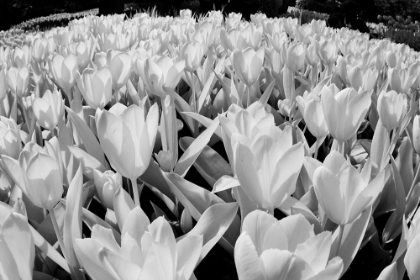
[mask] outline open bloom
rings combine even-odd
[[[152,93],[159,96],[163,97],[165,95],[165,91],[163,89],[164,86],[172,88],[176,87],[180,80],[185,67],[185,61],[183,60],[174,63],[172,59],[167,56],[154,56],[154,57],[146,59],[144,66],[144,81]]]
[[[325,160],[323,166],[318,167],[315,171],[313,177],[313,181],[315,193],[322,208],[330,220],[337,224],[343,225],[351,223],[357,219],[364,210],[372,205],[374,201],[382,190],[385,183],[385,175],[384,170],[379,174],[370,182],[370,172],[365,172],[359,173],[356,168],[351,165],[341,154],[332,150]],[[371,164],[367,161],[366,165]],[[369,168],[367,165],[365,168]]]
[[[232,55],[232,64],[236,74],[241,81],[249,87],[256,82],[260,74],[263,65],[264,57],[264,48],[261,48],[256,51],[253,49],[248,47],[242,51],[238,50],[235,50]]]
[[[59,144],[55,137],[52,144],[46,140],[44,149],[30,141],[24,148],[21,153],[18,161],[8,156],[2,156],[2,160],[6,170],[16,184],[31,201],[36,206],[43,208],[50,209],[55,206],[61,198],[63,191],[62,167]]]
[[[261,208],[271,211],[280,206],[295,190],[298,176],[303,163],[304,153],[304,148],[301,143],[293,145],[288,141],[286,137],[277,139],[271,137],[266,135],[262,135],[252,139],[254,141],[248,145],[238,142],[235,152],[235,171],[242,188],[252,201]]]
[[[406,114],[408,110],[408,99],[406,94],[402,93],[398,94],[397,92],[392,90],[388,92],[382,91],[378,98],[377,104],[377,108],[379,116],[385,128],[389,131],[396,128],[400,125],[402,120]]]
[[[321,102],[325,118],[331,135],[340,142],[346,141],[355,135],[365,116],[371,104],[371,99],[369,94],[365,92],[357,92],[352,88],[347,88],[334,95],[327,87],[324,87],[321,93]]]
[[[84,70],[82,75],[78,74],[76,75],[77,85],[84,99],[89,106],[95,109],[103,109],[106,105],[112,98],[112,75],[110,71],[107,67],[103,67],[102,69],[98,70],[87,68]]]
[[[182,239],[177,241],[169,224],[163,217],[159,217],[151,223],[139,206],[130,211],[125,220],[121,233],[121,247],[116,241],[111,230],[96,224],[92,229],[91,238],[75,239],[75,252],[90,277],[95,280],[103,279],[128,280],[136,279],[143,280],[159,280],[189,280],[199,259],[204,238],[200,235],[189,235]]]
[[[155,141],[157,131],[159,116],[159,110],[155,103],[150,109],[145,119],[145,109],[143,105],[138,106],[133,105],[128,108],[118,102],[108,111],[104,110],[102,111],[98,109],[96,112],[96,126],[101,146],[108,158],[113,168],[127,178],[136,178],[144,173],[149,165]]]
[[[59,124],[63,121],[64,113],[64,101],[62,98],[61,92],[56,90],[52,93],[49,89],[44,94],[42,98],[36,98],[33,103],[32,108],[36,119],[39,125],[51,131]]]
[[[254,279],[269,280],[302,280],[339,279],[341,273],[343,269],[343,262],[340,257],[336,257],[330,260],[329,259],[332,243],[332,237],[330,232],[325,232],[315,235],[312,227],[306,219],[300,214],[287,217],[279,221],[275,218],[265,212],[256,209],[245,217],[242,228],[242,232],[236,242],[234,254],[235,262],[238,274],[240,280],[250,280]]]

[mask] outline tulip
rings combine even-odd
[[[54,94],[48,89],[44,94],[42,98],[36,98],[33,103],[32,108],[35,117],[39,125],[53,132],[54,128],[58,125],[59,126],[63,122],[64,112],[64,101],[60,91],[54,90]]]
[[[200,42],[196,41],[193,43],[187,43],[182,46],[180,52],[180,58],[185,61],[185,70],[192,72],[196,71],[201,65],[201,61],[204,54],[204,48],[203,46]]]
[[[131,58],[128,54],[124,53],[118,53],[114,51],[110,50],[107,54],[107,63],[108,67],[111,72],[112,76],[112,87],[114,90],[118,90],[126,84],[131,74],[132,69],[133,65]]]
[[[317,42],[317,51],[320,58],[326,65],[329,65],[333,63],[337,60],[338,53],[338,49],[336,44],[333,42],[327,41],[322,42],[324,43],[318,44]]]
[[[114,196],[116,192],[122,185],[122,179],[121,174],[108,170],[103,173],[93,168],[93,175],[95,187],[100,200],[105,207],[109,209],[114,210],[113,202],[114,200]]]
[[[190,279],[198,262],[203,244],[203,237],[199,235],[188,235],[177,241],[169,224],[163,217],[159,217],[150,224],[149,220],[141,208],[136,207],[128,213],[121,231],[121,245],[118,244],[113,235],[111,230],[98,225],[93,225],[91,238],[75,239],[75,253],[89,276],[93,279],[129,280],[134,279],[146,280],[151,279],[162,279],[183,280]]]
[[[75,78],[78,67],[77,61],[77,57],[75,55],[71,54],[65,57],[65,58],[57,53],[49,62],[49,68],[52,74],[55,81],[64,91],[70,100],[72,100],[72,94],[71,89],[75,82]]]
[[[348,73],[348,77],[351,87],[353,87],[357,92],[363,85],[363,77],[361,68],[359,66],[355,66],[355,67],[349,69]]]
[[[340,275],[343,270],[343,262],[340,257],[336,257],[330,260],[330,253],[333,241],[332,236],[330,232],[325,232],[315,235],[312,227],[309,223],[301,214],[289,216],[279,221],[270,215],[260,210],[256,210],[245,216],[242,228],[242,232],[235,244],[234,257],[239,279],[240,280],[262,279],[265,280],[284,280],[291,279],[304,280],[327,279],[339,279]]]
[[[180,17],[185,19],[186,18],[191,18],[192,14],[192,11],[189,9],[181,9],[180,12]]]
[[[389,132],[394,129],[400,126],[402,121],[404,117],[408,111],[408,101],[407,96],[403,93],[398,94],[397,92],[393,91],[386,92],[382,91],[378,98],[377,104],[377,108],[379,116],[384,126]]]
[[[370,176],[365,176],[358,172],[356,168],[349,164],[341,154],[332,150],[325,160],[323,166],[318,167],[315,171],[313,177],[313,181],[315,193],[322,208],[330,220],[337,224],[342,225],[348,224],[354,222],[361,214],[364,210],[371,206],[383,188],[385,183],[385,171],[383,171],[370,182]]]
[[[26,67],[28,63],[29,63],[31,58],[30,55],[30,50],[28,46],[26,45],[25,45],[21,48],[16,47],[13,52],[12,55],[12,61],[14,66],[19,69],[23,67]]]
[[[279,207],[295,190],[298,176],[303,163],[304,153],[303,145],[299,144],[293,145],[284,138],[276,139],[266,135],[261,136],[254,138],[252,144],[249,145],[238,142],[234,154],[234,168],[241,186],[250,199],[260,208],[266,209],[272,214],[275,208]]]
[[[42,148],[35,144],[30,142],[22,151],[18,160],[12,158],[8,156],[2,156],[2,160],[6,170],[16,184],[31,201],[35,206],[50,210],[60,201],[63,191],[62,166],[59,148],[54,148],[50,142],[46,142],[46,146]]]
[[[257,52],[251,48],[247,48],[242,51],[238,50],[235,50],[232,55],[232,62],[234,70],[239,79],[245,84],[249,87],[254,84],[260,75],[264,59],[264,48],[260,48]]]
[[[16,279],[29,280],[33,279],[33,272],[35,256],[35,251],[34,240],[26,217],[18,213],[12,211],[12,208],[8,205],[0,202],[0,251],[1,275],[3,280],[11,280]]]
[[[152,93],[163,98],[166,94],[163,87],[175,88],[178,84],[180,80],[185,67],[185,61],[183,60],[174,63],[172,59],[166,56],[159,57],[155,57],[146,59],[144,66],[144,73],[145,79],[144,81]]]
[[[27,92],[29,84],[30,77],[29,74],[27,67],[23,67],[19,69],[13,67],[8,70],[7,75],[7,83],[8,87],[12,92],[14,94],[19,97],[23,97],[26,92]]]
[[[21,150],[21,146],[20,131],[16,123],[13,119],[9,119],[2,116],[0,116],[0,155],[6,155],[12,158],[17,159],[19,156]]]
[[[308,128],[312,135],[319,139],[327,136],[329,132],[320,100],[318,96],[312,93],[305,93],[303,97],[297,95],[296,99],[299,109],[303,117]]]
[[[124,107],[120,115],[116,115],[112,113],[112,108],[116,108],[115,105],[111,108],[111,112],[104,110],[97,109],[96,114],[96,126],[101,146],[108,158],[112,167],[124,176],[131,179],[132,185],[136,190],[137,186],[135,182],[136,178],[142,175],[148,167],[150,162],[155,142],[159,118],[159,110],[155,103],[150,109],[146,119],[145,116],[145,109],[141,102],[140,106],[133,105],[127,108],[123,105],[117,105]],[[137,191],[134,191],[136,205],[139,206],[139,196]]]
[[[355,135],[365,116],[370,106],[371,102],[370,95],[365,92],[358,93],[352,88],[347,88],[334,95],[327,87],[324,87],[321,93],[321,102],[326,122],[327,122],[328,128],[332,136],[338,141],[342,143],[346,141]]]
[[[84,99],[89,106],[96,110],[97,108],[102,109],[107,105],[112,98],[112,74],[108,68],[105,67],[99,70],[88,68],[84,70],[82,75],[78,74],[76,76],[77,85]]]
[[[44,38],[36,38],[32,46],[32,56],[36,62],[41,63],[44,61],[48,54],[48,40]]]
[[[301,43],[297,43],[299,44],[294,44],[290,45],[287,49],[286,56],[286,67],[293,73],[295,73],[304,68],[305,56],[306,53],[304,45]]]
[[[391,68],[393,69],[388,69],[388,78],[389,84],[391,89],[396,91],[399,93],[407,93],[410,88],[414,83],[416,81],[417,77],[418,76],[416,72],[412,72],[408,69],[401,69]]]

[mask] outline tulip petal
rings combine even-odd
[[[124,224],[122,228],[121,235],[124,239],[125,234],[128,234],[137,241],[138,241],[138,245],[140,248],[140,242],[142,235],[143,237],[144,232],[146,232],[150,223],[149,219],[140,207],[136,207],[130,211],[127,216],[125,220]]]
[[[313,227],[308,221],[301,213],[296,215],[289,216],[279,221],[280,226],[283,228],[283,231],[287,237],[288,245],[288,250],[292,252],[296,250],[297,246],[302,243],[309,239],[310,237],[314,236]]]
[[[150,249],[148,251],[147,256],[140,274],[139,280],[151,280],[149,279],[158,280],[175,280],[174,266],[175,260],[171,256],[171,249],[167,246],[161,243],[157,243],[153,242]]]
[[[239,237],[235,245],[234,258],[239,280],[256,280],[265,279],[262,270],[263,266],[259,258],[254,245],[249,235],[244,231]]]
[[[177,260],[176,264],[177,266],[176,270],[179,278],[182,279],[190,279],[191,275],[192,275],[194,270],[198,263],[200,256],[203,243],[203,236],[199,235],[188,235],[188,236],[177,242]]]
[[[346,219],[345,215],[346,213],[346,198],[344,193],[341,189],[340,182],[338,178],[329,170],[326,167],[322,166],[315,170],[313,180],[315,193],[322,208],[327,214],[330,219],[337,224],[344,223]]]
[[[18,279],[27,280],[32,279],[32,274],[34,265],[35,253],[34,241],[31,234],[30,227],[25,217],[17,213],[12,212],[0,227],[0,243],[4,243],[9,248],[14,260],[19,267],[18,272],[19,276]]]

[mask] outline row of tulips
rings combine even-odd
[[[70,22],[69,26],[27,36],[25,46],[18,48],[0,48],[0,200],[0,274],[2,279],[129,279],[196,279],[194,271],[217,243],[233,256],[239,279],[338,279],[345,274],[361,248],[369,244],[383,254],[377,256],[383,269],[378,279],[403,279],[405,272],[411,280],[420,279],[420,238],[418,206],[420,201],[420,129],[419,104],[420,69],[419,54],[405,45],[369,39],[366,35],[346,29],[331,29],[321,20],[299,26],[297,18],[268,18],[263,14],[252,15],[250,22],[243,21],[240,14],[223,15],[216,10],[198,19],[191,16],[191,11],[183,10],[177,18],[138,14],[130,20],[118,15],[103,17],[90,16]],[[155,196],[152,216],[145,213],[144,189]],[[211,189],[188,177],[193,166]],[[377,229],[374,221],[385,217],[386,225]],[[396,244],[397,251],[384,251],[385,244]],[[104,209],[104,216],[93,209],[95,203]]]

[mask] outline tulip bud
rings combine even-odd
[[[185,69],[188,71],[193,72],[197,70],[201,65],[201,61],[204,54],[204,51],[203,46],[200,42],[196,41],[193,43],[187,43],[182,46],[180,53],[180,58],[184,60],[185,60]]]
[[[193,226],[193,220],[189,210],[187,209],[189,208],[184,208],[184,210],[182,212],[180,221],[180,225],[183,232],[185,234],[192,230]]]
[[[93,171],[94,182],[96,187],[96,190],[100,200],[106,208],[114,210],[113,202],[114,200],[114,196],[116,192],[122,185],[122,178],[121,174],[112,172],[113,171],[108,170],[103,173],[95,169]]]
[[[303,117],[308,128],[312,135],[319,139],[320,138],[327,136],[329,132],[322,108],[321,102],[319,97],[314,94],[307,94],[304,98],[297,96],[296,100],[300,111]]]
[[[21,142],[19,129],[16,123],[13,119],[6,118],[0,115],[0,155],[6,155],[16,159],[18,158],[21,150]]]
[[[95,70],[90,68],[87,68],[84,70],[82,75],[78,74],[76,75],[77,85],[84,99],[89,106],[96,110],[97,108],[102,109],[108,104],[112,97],[112,75],[110,71],[107,67],[105,67],[99,70]]]
[[[39,125],[51,131],[58,125],[63,121],[64,113],[64,101],[60,92],[55,89],[53,94],[49,89],[44,94],[42,98],[36,98],[32,106],[33,111],[36,119]]]
[[[397,92],[393,91],[386,92],[382,91],[378,98],[377,104],[377,108],[379,116],[384,126],[389,132],[393,129],[399,127],[403,118],[406,114],[408,110],[408,105],[407,96],[403,93],[398,94]]]

